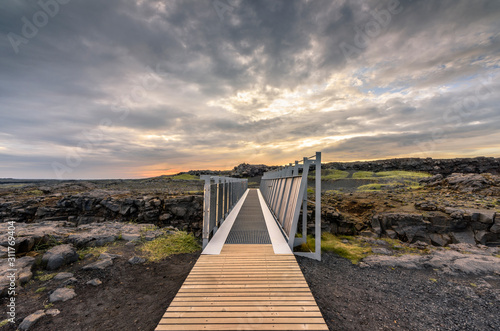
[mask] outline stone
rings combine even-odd
[[[4,246],[2,246],[0,244],[0,258],[4,258],[8,256],[8,248]]]
[[[372,238],[377,238],[378,236],[377,234],[371,231],[367,231],[369,230],[365,231],[361,231],[359,234],[360,236]]]
[[[74,284],[78,282],[78,280],[74,277],[73,277],[66,279],[63,283],[62,281],[62,286],[65,286]]]
[[[477,231],[475,235],[475,237],[476,241],[483,245],[485,245],[488,243],[496,242],[498,240],[499,236],[500,235],[487,231],[483,231]]]
[[[72,273],[66,272],[63,272],[56,274],[53,279],[56,280],[63,280],[69,278],[74,277],[74,274]]]
[[[57,302],[61,301],[64,302],[69,300],[75,297],[76,295],[75,291],[73,289],[67,288],[57,288],[49,297],[49,302],[54,303],[52,302]]]
[[[107,253],[101,253],[98,259],[98,260],[109,259],[113,260],[117,258],[120,258],[121,256],[122,255]]]
[[[495,216],[495,211],[487,210],[467,210],[471,215],[473,221],[477,221],[482,223],[491,224],[493,223]]]
[[[87,282],[86,283],[86,284],[96,286],[98,286],[102,284],[102,281],[96,278],[91,280]]]
[[[46,265],[46,270],[55,270],[64,265],[72,263],[78,261],[79,255],[71,244],[66,244],[64,245],[59,245],[52,248],[47,251],[44,255],[42,259],[42,263]]]
[[[430,233],[429,236],[431,240],[431,244],[437,246],[443,247],[450,243],[451,241],[450,237],[448,235],[444,234],[443,235],[435,233]]]
[[[128,260],[128,263],[133,264],[141,264],[147,261],[144,258],[136,256],[133,257]]]
[[[391,255],[391,251],[389,249],[381,247],[372,247],[372,253],[377,254],[387,255]]]
[[[454,232],[450,233],[453,243],[465,243],[475,245],[476,243],[474,233],[470,229],[465,231],[459,232]]]
[[[159,220],[163,222],[167,221],[172,218],[172,215],[168,213],[167,213],[160,215]]]
[[[375,255],[371,255],[363,259],[363,262],[372,265],[377,265],[390,267],[394,268],[396,267],[400,267],[408,269],[421,269],[422,267],[421,261],[422,257],[418,255],[404,255],[397,257],[393,256]]]
[[[184,207],[180,206],[176,206],[171,209],[171,210],[173,214],[179,217],[182,217],[186,215],[187,209]]]
[[[103,200],[99,203],[111,211],[116,213],[120,211],[120,205],[115,203],[111,201],[105,200]]]
[[[19,284],[23,285],[31,279],[33,275],[31,270],[35,262],[35,258],[27,256],[16,259],[16,264],[15,266],[17,270],[14,281]],[[8,270],[13,268],[9,264],[8,259],[0,259],[0,297],[7,295],[7,290],[11,280],[7,277],[13,272]]]
[[[371,222],[371,226],[374,232],[379,235],[382,233],[382,230],[379,218],[379,215],[375,215],[374,217],[373,215]]]
[[[500,273],[500,259],[492,256],[470,255],[466,255],[466,257],[461,259],[457,259],[454,263],[453,267],[458,270],[470,274],[495,273]]]
[[[121,236],[122,240],[130,241],[139,240],[140,238],[140,234],[138,233],[122,233]]]
[[[500,233],[500,215],[498,214],[496,214],[495,218],[495,222],[491,227],[489,230],[490,232],[495,233]]]
[[[392,230],[386,230],[386,233],[389,238],[393,239],[397,239],[398,236],[396,232]]]
[[[82,268],[84,270],[103,270],[108,267],[112,265],[113,265],[113,263],[112,259],[103,259],[95,262],[91,263],[87,265]]]
[[[52,308],[53,309],[49,309],[45,311],[46,315],[56,316],[60,314],[60,311],[58,309]]]
[[[18,329],[21,330],[27,330],[34,326],[38,320],[46,315],[46,314],[43,310],[39,310],[34,313],[31,314],[24,319],[19,325]]]
[[[427,248],[428,246],[429,245],[425,242],[420,241],[416,241],[416,242],[411,245],[411,246],[422,250]]]

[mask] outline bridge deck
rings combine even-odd
[[[275,254],[272,244],[230,244],[226,243],[218,255],[201,255],[179,291],[162,318],[156,330],[329,330],[326,325],[293,254]],[[244,202],[240,213],[250,210],[255,214],[255,209],[244,207],[247,202],[255,207],[255,201],[250,194],[250,199]],[[237,216],[244,216],[240,220],[250,219],[243,215]],[[244,225],[236,228],[242,231]]]

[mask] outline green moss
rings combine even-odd
[[[429,278],[430,281],[433,282],[437,282],[437,279],[433,278]]]
[[[6,319],[0,322],[0,327],[2,327],[8,324],[6,323],[9,323],[9,319]]]
[[[382,189],[383,184],[375,183],[370,183],[372,184],[368,184],[360,186],[357,189],[361,191],[377,191]]]
[[[376,175],[380,177],[389,178],[421,178],[430,177],[431,175],[427,173],[422,172],[402,171],[385,171],[383,172],[377,172]]]
[[[343,193],[339,190],[328,190],[323,193],[327,195],[334,195]]]
[[[473,283],[471,283],[469,284],[473,287],[477,287],[477,284]]]
[[[350,172],[334,169],[325,169],[321,171],[321,179],[324,180],[333,180],[342,179],[348,177],[349,173]],[[314,170],[313,172],[310,174],[314,174]]]
[[[31,195],[35,195],[37,196],[44,195],[43,191],[36,189],[28,191],[27,190],[26,194]]]
[[[170,177],[175,180],[199,180],[201,179],[197,176],[188,174],[180,174]]]
[[[49,304],[44,305],[44,309],[49,309],[53,307],[55,305],[53,303],[49,303]]]
[[[366,246],[362,246],[360,242],[349,236],[344,236],[338,237],[330,233],[322,233],[321,244],[322,251],[329,251],[333,252],[342,257],[350,260],[353,264],[357,264],[361,259],[367,256],[371,253],[371,248]],[[315,244],[315,240],[312,236],[308,236],[307,242],[301,245],[300,248],[303,251],[314,251]],[[351,241],[350,243],[343,243],[341,239],[347,239]]]
[[[366,171],[360,171],[353,173],[352,178],[359,179],[372,179],[375,174],[374,172]]]
[[[145,243],[141,249],[145,253],[148,260],[151,261],[158,261],[172,254],[187,253],[192,253],[201,249],[194,236],[183,231],[178,231],[176,233],[159,237],[151,241]]]
[[[34,292],[36,293],[40,293],[46,291],[47,288],[45,287],[41,287],[39,288]]]
[[[109,245],[105,245],[107,246],[95,247],[87,247],[78,251],[79,257],[81,259],[82,259],[89,254],[90,254],[94,257],[98,257],[99,255],[108,251],[109,247]]]
[[[38,272],[36,278],[38,280],[43,281],[47,281],[52,279],[58,273],[48,273],[46,274],[42,272]]]

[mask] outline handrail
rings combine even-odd
[[[203,248],[205,248],[211,238],[223,222],[229,213],[242,196],[248,187],[248,180],[236,178],[206,175],[201,175],[200,179],[205,180],[204,191],[203,220],[203,230],[202,234],[203,244]]]
[[[304,157],[302,161],[296,161],[276,170],[264,173],[261,180],[260,189],[265,201],[288,242],[290,249],[307,241],[307,189],[309,170],[310,166],[315,165],[315,252],[305,253],[296,253],[294,254],[310,257],[321,261],[321,152],[317,152],[313,157]],[[302,238],[296,238],[298,222],[301,210],[302,208]]]

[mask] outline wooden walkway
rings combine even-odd
[[[328,329],[293,254],[274,254],[273,245],[226,244],[219,255],[202,255],[197,262],[155,330],[328,330]]]

